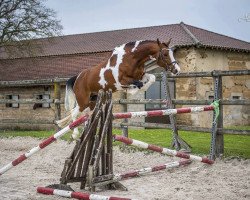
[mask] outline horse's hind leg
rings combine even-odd
[[[71,116],[74,122],[78,117],[78,116],[80,113],[78,104],[76,104],[76,106],[72,112],[71,111]],[[79,134],[79,131],[78,127],[75,127],[73,130],[72,138],[75,140],[75,138],[76,140]]]
[[[89,100],[89,94],[91,93],[85,92],[87,91],[83,89],[84,92],[78,93],[76,93],[77,104],[75,108],[71,114],[73,121],[75,121],[78,117],[80,115],[90,115]],[[77,126],[73,131],[72,137],[75,141],[79,135],[79,130]]]

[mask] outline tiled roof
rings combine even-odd
[[[77,74],[83,69],[94,66],[105,60],[110,54],[115,46],[128,42],[138,40],[154,40],[158,38],[162,41],[172,38],[171,45],[179,47],[191,46],[215,48],[239,51],[250,52],[250,43],[239,40],[202,29],[182,23],[178,24],[158,26],[110,31],[56,37],[50,42],[46,39],[41,39],[37,40],[43,47],[43,51],[32,58],[24,57],[20,58],[16,56],[15,59],[6,59],[6,55],[3,53],[0,54],[0,81],[34,80],[39,79],[51,79],[56,77],[63,78],[67,78]]]
[[[160,41],[165,41],[172,37],[171,45],[179,47],[184,46],[189,46],[196,45],[215,48],[250,52],[250,43],[226,36],[185,24],[181,22],[180,24],[165,25],[140,28],[127,29],[92,33],[80,34],[74,35],[70,35],[52,38],[52,43],[47,39],[39,39],[37,40],[42,46],[43,51],[37,54],[36,56],[66,55],[69,54],[78,54],[110,51],[118,45],[129,42],[139,40],[155,40],[159,37]],[[1,52],[0,58],[6,58],[5,54]]]
[[[0,64],[0,81],[7,81],[28,80],[53,79],[57,77],[60,78],[68,78],[78,74],[84,69],[91,67],[100,63],[104,61],[110,54],[109,52],[104,52],[102,53],[97,53],[81,55],[58,56],[42,57],[31,58],[13,59],[3,60]]]

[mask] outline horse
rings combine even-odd
[[[95,105],[94,99],[100,89],[106,91],[111,89],[112,92],[121,91],[126,91],[127,93],[134,94],[140,90],[145,92],[155,81],[155,76],[151,74],[145,73],[145,62],[153,60],[156,61],[157,65],[174,74],[179,74],[180,68],[173,55],[173,49],[169,47],[171,39],[167,42],[160,42],[158,38],[157,40],[145,40],[126,43],[119,46],[114,49],[106,61],[98,65],[82,71],[76,76],[70,78],[66,83],[65,106],[66,111],[71,111],[72,114],[57,122],[60,127],[70,122],[70,120],[75,120],[79,114],[86,114],[92,111]],[[75,139],[79,133],[78,129],[75,128],[71,137]]]

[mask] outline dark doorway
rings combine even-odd
[[[166,99],[165,94],[164,86],[162,81],[156,81],[145,93],[145,98],[148,99]],[[169,116],[161,116],[157,117],[157,116],[155,117],[147,117],[145,118],[145,122],[150,123],[154,123],[169,124],[170,122]],[[145,110],[148,111],[153,110],[157,110],[166,109],[166,108],[164,104],[146,104],[145,106]],[[175,84],[174,79],[173,81],[169,81],[170,93],[172,99],[175,98]]]

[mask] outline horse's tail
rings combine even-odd
[[[73,87],[75,83],[77,76],[73,76],[75,77],[71,77],[66,83],[65,100],[65,110],[68,111],[72,112],[76,106],[77,102],[76,103],[76,98],[73,89]],[[69,115],[62,119],[57,121],[56,122],[59,127],[63,127],[67,125],[72,119],[71,113],[70,115]]]
[[[73,76],[75,77],[71,77],[66,83],[65,101],[65,107],[66,111],[69,111],[73,109],[76,105],[76,99],[73,89],[74,84],[76,80],[77,76]]]

